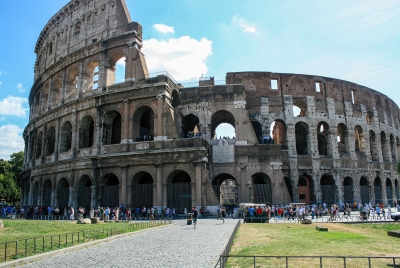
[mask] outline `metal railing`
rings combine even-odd
[[[261,267],[309,267],[342,267],[346,268],[348,266],[355,267],[383,267],[387,266],[396,267],[400,267],[400,256],[326,256],[237,256],[221,255],[217,267]],[[239,263],[236,262],[237,259],[245,259]],[[227,264],[227,261],[232,261],[232,264]]]
[[[229,254],[231,247],[237,231],[241,223],[241,221],[239,220],[236,225],[233,232],[232,233],[229,240],[224,249],[222,252],[221,256],[224,256]],[[220,257],[214,268],[216,268],[220,265],[221,265],[221,259]],[[226,265],[224,264],[226,263],[222,264],[222,265]],[[225,259],[224,261],[226,261]]]
[[[102,239],[116,235],[130,232],[142,229],[157,227],[173,223],[173,220],[169,219],[158,219],[160,220],[133,222],[119,226],[106,227],[93,230],[88,230],[62,234],[42,236],[0,243],[0,262],[4,262],[54,250],[92,241]]]

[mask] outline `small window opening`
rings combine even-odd
[[[78,35],[80,32],[81,28],[81,24],[79,23],[78,22],[75,26],[74,31],[74,35]]]
[[[324,132],[324,125],[322,124],[321,123],[320,130],[321,133]]]
[[[93,77],[93,84],[92,89],[94,90],[98,88],[99,76],[100,69],[99,66],[97,66],[94,68]]]
[[[78,86],[78,81],[79,77],[77,75],[75,78],[75,87],[77,90]]]
[[[52,54],[53,50],[52,47],[52,43],[50,43],[49,46],[49,54]]]
[[[341,142],[341,139],[339,135],[337,137],[337,142]]]
[[[276,79],[271,79],[271,89],[274,90],[278,90],[278,80]]]
[[[315,88],[316,92],[321,92],[321,90],[322,86],[320,82],[316,82],[315,84]]]

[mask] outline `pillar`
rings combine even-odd
[[[202,178],[201,173],[202,175],[201,169],[203,162],[204,161],[198,161],[195,163],[195,167],[196,173],[195,180],[196,184],[195,189],[196,195],[195,200],[195,204],[196,206],[200,206],[202,205],[201,198],[202,182]]]
[[[164,193],[163,192],[163,184],[162,175],[163,165],[160,163],[156,163],[154,164],[156,167],[156,201],[154,204],[155,206],[163,208],[166,204],[166,201],[164,204],[163,200],[163,197],[167,195]]]
[[[127,190],[128,172],[128,168],[129,167],[125,166],[123,167],[122,168],[122,180],[120,186],[120,198],[119,202],[120,204],[124,204],[125,206],[128,204],[127,201],[127,195],[126,190]]]
[[[125,100],[123,101],[124,105],[124,112],[123,125],[123,129],[121,143],[128,143],[129,137],[129,100]]]

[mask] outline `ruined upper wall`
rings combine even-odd
[[[35,50],[37,57],[35,65],[35,79],[48,67],[77,50],[96,42],[102,40],[131,31],[136,31],[141,38],[142,34],[142,27],[137,23],[132,21],[124,0],[72,0],[52,17],[43,29],[36,43]]]
[[[361,105],[365,106],[367,110],[373,112],[373,108],[376,108],[380,121],[384,122],[385,112],[387,119],[391,124],[391,115],[395,118],[400,118],[400,111],[398,106],[395,102],[385,95],[377,91],[367,87],[343,80],[320,76],[310,75],[263,72],[229,72],[226,76],[226,84],[243,84],[246,90],[245,91],[247,98],[247,104],[251,109],[251,106],[259,106],[260,101],[260,97],[267,97],[270,101],[270,105],[276,107],[276,111],[271,107],[271,112],[277,112],[281,109],[283,95],[292,95],[295,103],[296,99],[306,99],[308,95],[321,102],[320,109],[326,109],[326,99],[329,98],[335,100],[335,108],[337,114],[343,114],[345,109],[345,103],[351,103],[354,110],[360,110]],[[277,87],[275,89],[271,88],[273,79],[276,83]]]

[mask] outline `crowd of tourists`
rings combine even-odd
[[[363,205],[363,204],[355,202],[353,204],[347,203],[342,203],[340,206],[335,204],[327,205],[325,202],[321,205],[304,205],[300,204],[294,205],[277,205],[255,206],[246,206],[240,211],[240,215],[244,220],[246,222],[264,222],[274,217],[277,220],[284,219],[301,221],[307,217],[311,217],[311,219],[317,219],[328,215],[328,221],[336,221],[350,218],[352,215],[359,217],[360,220],[365,220],[369,219],[376,220],[385,220],[391,218],[392,209],[389,204],[385,209],[384,203],[375,204],[367,203]],[[394,207],[400,212],[400,206],[394,201]]]

